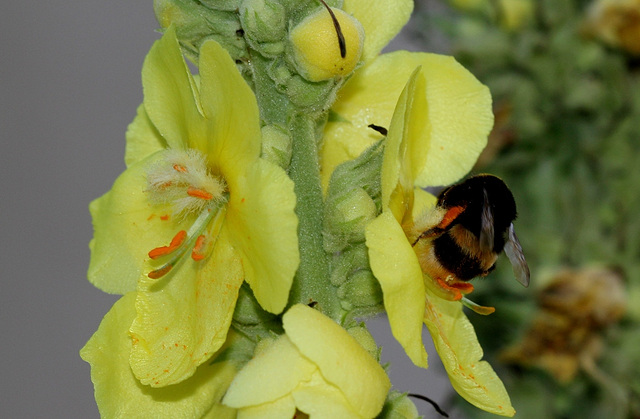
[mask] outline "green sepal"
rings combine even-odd
[[[348,277],[346,282],[339,287],[337,294],[341,300],[341,304],[344,310],[350,312],[356,310],[358,315],[374,314],[383,311],[383,299],[382,290],[377,280],[369,269],[359,269]]]
[[[200,3],[208,8],[215,10],[228,11],[237,11],[243,1],[244,0],[200,0],[196,3]]]
[[[381,204],[380,198],[381,194],[380,173],[382,163],[383,143],[379,142],[367,150],[354,160],[348,161],[338,166],[332,174],[327,193],[324,220],[324,249],[329,253],[341,251],[350,243],[363,241],[366,224],[374,218],[380,212]],[[350,203],[359,204],[361,208],[348,208]],[[364,199],[363,192],[370,197],[370,200]],[[354,213],[362,215],[354,217]]]
[[[261,128],[262,138],[262,148],[261,157],[281,167],[286,170],[290,165],[292,153],[292,138],[283,126],[276,124],[266,125]]]
[[[366,247],[359,244],[347,248],[335,255],[331,261],[331,272],[330,281],[333,286],[338,287],[344,283],[352,273],[360,269],[368,268],[369,264],[368,252]]]
[[[391,391],[388,395],[381,413],[375,419],[417,419],[421,417],[414,403],[409,399],[407,394],[396,391]]]
[[[154,0],[154,10],[157,19],[163,29],[167,28],[171,25],[175,25],[177,37],[186,56],[195,63],[197,63],[201,45],[207,40],[212,39],[216,41],[224,47],[236,62],[245,62],[249,60],[245,39],[242,35],[240,20],[236,11],[240,0],[199,2],[184,0]]]

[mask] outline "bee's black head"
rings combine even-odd
[[[452,224],[460,224],[472,232],[476,237],[480,237],[483,220],[483,214],[489,214],[491,223],[495,232],[494,250],[498,252],[503,250],[505,239],[505,234],[517,215],[515,199],[506,184],[498,177],[486,174],[471,177],[442,191],[438,198],[438,205],[447,209],[457,206],[461,206],[465,209]],[[487,205],[490,211],[484,210]]]

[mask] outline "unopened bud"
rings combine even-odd
[[[284,129],[274,125],[267,125],[262,128],[262,157],[272,162],[285,169],[289,167],[292,154],[292,145],[291,138],[287,132]]]
[[[326,239],[331,242],[335,241],[336,249],[329,249],[334,250],[341,248],[347,242],[357,242],[364,241],[364,234],[366,226],[377,214],[377,209],[373,200],[363,188],[355,188],[348,193],[338,197],[332,197],[330,204],[326,209],[325,222],[325,231],[333,237],[326,236]]]
[[[364,40],[364,30],[361,24],[354,17],[339,9],[331,8],[337,24],[327,9],[319,8],[318,10],[301,21],[290,33],[290,38],[298,71],[307,79],[315,82],[349,74],[354,70],[360,59],[362,53]]]
[[[284,41],[286,37],[286,15],[284,7],[278,2],[273,0],[245,0],[242,4],[239,10],[240,19],[245,37],[252,47],[268,55],[278,55],[284,51]]]
[[[361,269],[351,275],[345,283],[338,288],[337,294],[341,301],[342,307],[349,311],[353,309],[364,309],[369,308],[374,309],[382,304],[382,291],[377,280],[369,269]]]

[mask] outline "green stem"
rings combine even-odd
[[[336,294],[336,289],[331,285],[329,277],[329,259],[323,247],[323,220],[324,212],[323,195],[321,186],[317,144],[315,136],[316,126],[314,119],[307,115],[295,114],[289,124],[293,140],[292,158],[289,174],[295,185],[294,189],[297,197],[296,213],[299,220],[299,229],[298,233],[301,261],[293,283],[289,300],[289,304],[301,303],[306,304],[317,303],[316,307],[326,315],[339,321],[341,313],[340,304]]]

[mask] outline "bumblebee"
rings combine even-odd
[[[460,300],[462,295],[472,291],[474,286],[467,282],[474,278],[487,276],[494,268],[499,254],[504,251],[512,265],[515,277],[525,287],[529,286],[530,272],[520,244],[515,233],[513,223],[517,215],[515,199],[506,184],[498,177],[482,173],[445,189],[439,195],[435,209],[413,225],[413,246],[419,259],[422,270],[437,282],[445,291],[449,292],[451,299]]]

